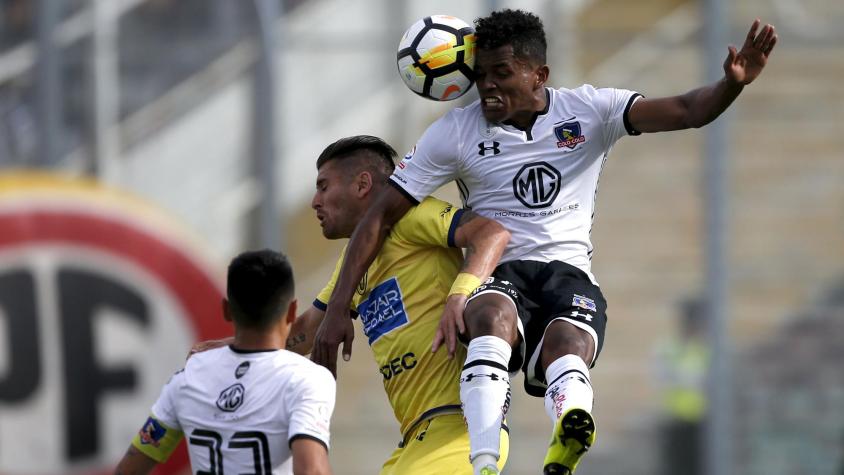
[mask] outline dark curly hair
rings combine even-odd
[[[547,43],[542,21],[534,14],[520,10],[505,9],[493,12],[488,16],[479,18],[475,20],[477,48],[486,50],[495,49],[507,45],[511,45],[515,56],[542,65],[546,64],[546,55]]]

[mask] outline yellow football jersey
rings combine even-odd
[[[460,411],[459,380],[466,352],[460,344],[453,359],[448,359],[446,347],[431,354],[431,347],[449,289],[459,270],[463,259],[460,249],[454,247],[454,235],[462,211],[443,201],[429,197],[413,208],[394,225],[383,246],[358,287],[352,302],[352,310],[357,313],[383,378],[384,387],[403,434],[417,421],[439,412],[456,412]],[[342,253],[331,279],[313,304],[324,310],[333,290],[343,258]]]

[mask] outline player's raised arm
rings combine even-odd
[[[738,97],[744,86],[754,81],[765,67],[778,38],[772,25],[767,24],[759,30],[760,20],[756,19],[753,23],[740,50],[732,46],[728,46],[728,55],[724,63],[725,77],[713,84],[695,89],[681,95],[669,97],[649,99],[640,99],[630,108],[629,121],[633,128],[640,132],[657,132],[702,127],[715,119]]]
[[[463,318],[463,312],[469,294],[491,275],[509,241],[510,235],[499,223],[466,210],[460,216],[455,235],[455,245],[466,249],[463,265],[449,293],[440,323],[432,344],[432,351],[436,352],[445,341],[449,357],[453,357],[456,347],[458,333],[465,333],[465,326]]]
[[[333,292],[327,306],[324,318],[315,337],[312,354],[312,360],[326,367],[336,376],[337,351],[339,344],[343,343],[344,360],[351,356],[351,345],[354,333],[349,317],[349,307],[356,287],[382,247],[384,240],[393,224],[397,222],[414,204],[403,194],[391,186],[384,186],[356,227],[347,246],[343,263]]]

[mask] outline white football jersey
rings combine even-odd
[[[411,198],[420,201],[451,180],[456,181],[464,206],[481,215],[499,221],[512,235],[501,261],[528,260],[545,262],[559,260],[583,269],[595,282],[590,269],[592,246],[590,237],[600,172],[614,143],[625,134],[637,135],[627,120],[627,113],[640,94],[628,90],[596,88],[584,85],[576,89],[546,89],[547,109],[537,113],[532,127],[525,131],[511,125],[490,123],[485,120],[478,100],[464,108],[454,109],[431,125],[416,145],[399,164],[390,179]]]
[[[152,409],[153,416],[166,425],[182,431],[189,449],[190,459],[194,473],[229,474],[247,473],[264,474],[292,474],[291,442],[298,437],[308,437],[329,446],[329,422],[335,403],[335,380],[328,370],[299,355],[283,350],[247,352],[224,347],[192,355],[183,370],[176,373],[167,384]]]

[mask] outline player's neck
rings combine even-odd
[[[236,328],[234,341],[232,345],[235,349],[252,351],[259,350],[272,350],[283,349],[285,346],[285,340],[281,332],[274,330],[259,330]]]
[[[527,107],[520,111],[515,113],[512,117],[505,122],[515,126],[520,129],[524,130],[532,126],[538,115],[546,113],[548,105],[548,98],[544,87],[535,92],[532,99]]]

